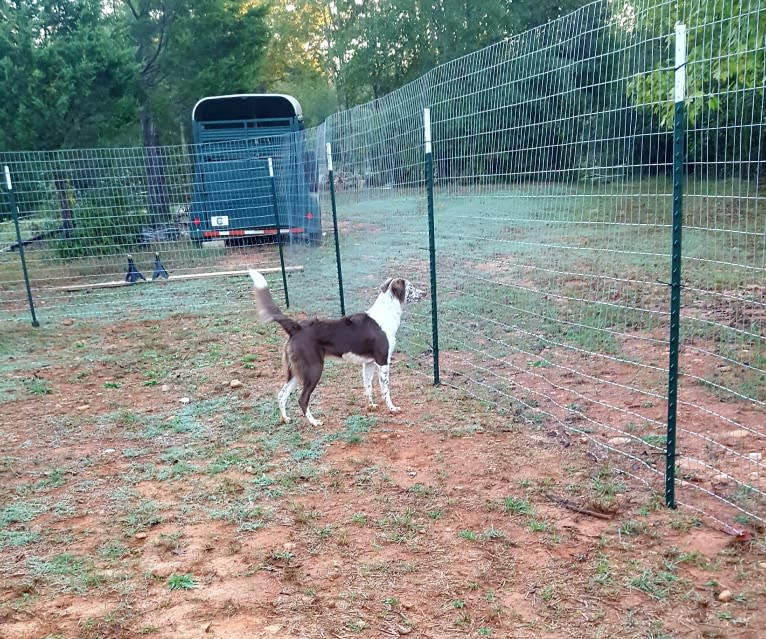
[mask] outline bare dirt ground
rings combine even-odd
[[[181,316],[157,322],[129,320],[110,325],[73,321],[51,328],[4,327],[0,343],[0,392],[2,451],[0,463],[0,638],[223,637],[524,637],[759,638],[766,635],[766,542],[759,532],[740,539],[685,510],[665,510],[660,497],[613,470],[608,459],[595,459],[585,440],[551,436],[549,428],[529,426],[447,387],[434,388],[418,363],[399,355],[392,378],[392,391],[402,413],[365,412],[358,367],[331,363],[315,396],[314,412],[325,424],[316,430],[303,423],[293,403],[294,422],[282,426],[276,417],[275,394],[281,383],[279,332],[243,315],[216,319]]]

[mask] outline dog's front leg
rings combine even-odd
[[[378,405],[374,402],[373,395],[373,387],[374,363],[370,362],[364,362],[362,370],[364,388],[368,403],[368,409],[376,409]]]
[[[319,427],[323,425],[322,421],[315,418],[312,414],[309,408],[307,406],[305,416],[307,420],[311,425],[315,427]]]
[[[400,408],[394,405],[390,397],[389,384],[389,365],[382,366],[378,366],[378,376],[381,392],[388,408],[392,412],[400,412]]]

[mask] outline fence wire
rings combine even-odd
[[[566,17],[436,68],[398,93],[329,118],[323,129],[335,148],[344,267],[369,272],[393,262],[411,277],[427,283],[425,200],[422,189],[422,107],[431,108],[435,173],[435,220],[442,380],[537,425],[566,447],[574,440],[590,448],[593,458],[662,491],[666,440],[672,192],[672,130],[675,21],[688,24],[690,96],[685,186],[682,319],[677,459],[677,501],[736,527],[765,517],[764,484],[764,217],[758,201],[763,197],[763,48],[766,14],[758,3],[740,3],[732,12],[706,2],[595,3]],[[425,317],[407,346],[410,356],[428,358],[432,350]],[[734,53],[723,42],[743,42]]]
[[[736,0],[734,9],[703,0],[619,3],[603,0],[543,26],[441,66],[386,97],[331,116],[318,128],[302,133],[321,202],[324,243],[315,247],[288,235],[286,249],[291,303],[310,313],[338,313],[338,296],[324,143],[332,145],[346,311],[365,310],[381,280],[398,273],[423,285],[429,282],[428,228],[423,167],[422,108],[430,107],[433,126],[436,262],[442,380],[544,430],[553,442],[587,447],[596,462],[662,491],[666,442],[672,193],[673,32],[676,20],[687,24],[689,88],[685,175],[682,308],[677,457],[677,501],[735,528],[766,520],[766,405],[766,347],[764,343],[766,252],[764,121],[766,10],[758,1]],[[18,190],[35,297],[51,320],[73,314],[144,314],[250,308],[249,287],[227,271],[278,265],[275,245],[250,246],[227,240],[195,247],[187,227],[194,186],[194,147],[161,149],[169,197],[165,217],[155,217],[146,153],[136,149],[2,156],[23,188]],[[430,308],[424,303],[408,311],[399,343],[411,366],[429,376],[433,354]],[[121,288],[69,290],[72,284],[124,279],[128,252],[147,275],[157,251],[171,274],[216,276]],[[1,315],[23,319],[25,299],[15,250],[0,253]],[[61,234],[69,208],[76,233],[87,227],[89,239],[71,249]],[[282,162],[305,172],[307,160],[286,154]],[[3,247],[14,244],[8,221],[1,223]],[[173,237],[151,236],[169,226]]]
[[[172,147],[103,149],[0,154],[0,161],[8,167],[18,212],[22,241],[19,247],[7,198],[0,212],[0,288],[3,300],[0,319],[25,319],[27,305],[18,250],[24,249],[35,304],[42,321],[60,321],[63,315],[107,317],[129,314],[156,317],[158,313],[195,312],[252,302],[238,286],[246,266],[277,270],[280,265],[274,232],[278,225],[284,243],[290,277],[298,276],[304,267],[302,257],[309,245],[322,244],[321,234],[309,234],[304,214],[321,215],[317,190],[318,169],[314,154],[295,153],[295,148],[315,147],[316,131],[305,133]],[[219,230],[208,220],[236,214],[248,215],[248,226],[256,230]],[[269,176],[268,159],[273,160],[274,189]]]

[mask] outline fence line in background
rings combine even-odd
[[[763,205],[766,10],[755,2],[739,15],[725,15],[704,0],[615,3],[598,1],[548,24],[433,69],[429,74],[371,103],[338,113],[304,135],[301,145],[312,150],[325,230],[329,234],[320,247],[285,242],[285,261],[291,270],[290,297],[295,306],[312,313],[338,313],[337,285],[342,276],[341,305],[363,311],[380,281],[396,273],[426,283],[438,294],[438,323],[423,304],[409,310],[399,344],[410,364],[430,377],[438,334],[439,379],[547,432],[553,446],[586,445],[598,468],[635,478],[661,493],[664,474],[677,475],[668,498],[736,529],[766,518],[766,218]],[[124,273],[125,252],[133,251],[140,268],[146,269],[159,250],[172,273],[223,272],[244,266],[279,263],[275,245],[193,247],[183,232],[176,239],[151,236],[163,228],[146,208],[142,150],[71,151],[0,158],[19,174],[32,287],[44,322],[67,314],[206,312],[214,308],[250,308],[246,283],[232,279],[174,289],[143,284],[111,292],[108,297],[69,295],[57,289],[75,280],[97,281]],[[677,65],[672,56],[677,18],[688,27],[683,253],[674,255],[674,229],[680,231],[680,178],[672,170],[680,150],[673,131],[678,102],[672,99]],[[193,189],[193,155],[199,148],[164,148],[161,153],[173,210],[181,217]],[[0,253],[4,317],[17,317],[25,312],[16,254]],[[668,284],[680,305],[676,409],[667,405],[672,308],[668,308]],[[430,109],[434,184],[429,185],[423,148],[423,109]],[[676,415],[676,451],[667,445],[667,417]],[[72,216],[92,234],[81,252]],[[724,40],[746,43],[735,51],[722,51]],[[118,228],[117,242],[108,245],[107,227]],[[51,232],[75,233],[73,238],[50,237]]]

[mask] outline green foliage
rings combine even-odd
[[[188,137],[189,115],[196,101],[206,95],[252,92],[260,83],[260,63],[268,36],[264,21],[268,8],[266,4],[226,0],[148,0],[139,3],[124,1],[117,9],[118,19],[130,35],[135,57],[140,61],[140,70],[135,79],[139,88],[144,146],[151,146],[166,142],[176,142]]]
[[[531,504],[525,499],[521,499],[511,496],[505,498],[503,505],[505,511],[512,514],[532,515],[534,514],[534,510]]]
[[[507,0],[489,0],[479,3],[462,0],[403,0],[394,3],[360,2],[353,0],[334,2],[334,11],[326,10],[324,18],[325,29],[329,34],[330,72],[337,85],[343,103],[349,106],[380,97],[425,74],[435,67],[504,39],[525,29],[539,25],[582,3],[577,0],[543,0],[533,3],[520,3]]]
[[[675,73],[675,23],[684,23],[687,29],[686,108],[689,125],[710,132],[703,136],[691,136],[689,143],[689,162],[705,161],[714,156],[721,158],[737,158],[738,164],[757,170],[757,150],[751,150],[752,158],[742,157],[742,150],[759,146],[745,143],[754,133],[753,127],[760,126],[764,103],[763,79],[766,72],[766,57],[763,46],[763,34],[766,30],[766,12],[752,10],[750,0],[682,0],[659,7],[651,0],[641,0],[632,5],[631,12],[619,16],[625,29],[633,31],[640,46],[640,61],[642,65],[628,85],[629,94],[637,104],[652,112],[662,129],[672,130],[674,118],[673,90]],[[734,167],[732,161],[716,163],[715,170],[722,173]]]
[[[0,528],[0,552],[7,548],[13,548],[22,547],[39,541],[41,536],[39,532],[24,530],[9,530]]]
[[[665,566],[665,569],[657,572],[649,568],[644,568],[641,573],[630,577],[627,581],[627,586],[632,589],[640,590],[653,599],[660,600],[667,599],[673,592],[674,588],[680,579],[672,570]]]
[[[187,126],[192,105],[203,95],[251,91],[260,84],[260,61],[269,35],[264,24],[268,5],[224,0],[180,0],[112,3],[113,11],[105,12],[101,0],[77,0],[63,3],[47,0],[9,4],[0,10],[0,91],[15,98],[0,104],[0,149],[30,150],[60,148],[88,148],[138,140],[140,107],[151,117],[143,121],[154,135],[157,124],[175,138],[181,125]]]
[[[177,574],[177,573],[170,576],[167,580],[166,585],[169,590],[189,590],[197,587],[197,583],[192,574]]]
[[[149,223],[149,218],[141,207],[146,205],[136,200],[130,192],[114,184],[105,186],[97,191],[83,193],[72,208],[72,228],[68,234],[57,237],[53,243],[59,255],[64,258],[108,255],[123,252],[127,249],[135,246],[142,228]]]
[[[125,128],[135,121],[137,104],[133,80],[137,68],[133,52],[114,17],[103,13],[101,0],[75,0],[63,3],[50,0],[4,4],[0,23],[0,93],[15,97],[0,103],[0,149],[35,149],[68,148],[102,145],[106,142],[120,140]]]
[[[8,503],[0,509],[0,527],[5,527],[14,523],[24,523],[33,520],[47,509],[40,503],[19,500]]]
[[[36,377],[25,380],[24,384],[29,394],[34,395],[44,395],[51,393],[50,388],[46,380]]]
[[[366,433],[377,423],[377,419],[364,415],[351,415],[345,419],[345,427],[340,436],[346,443],[353,444],[359,444],[363,439],[362,435]]]
[[[265,80],[270,91],[294,95],[302,105],[309,106],[304,113],[306,126],[316,126],[337,109],[337,101],[334,90],[327,80],[329,73],[329,60],[326,54],[325,28],[330,10],[326,3],[320,3],[313,0],[274,0],[266,19],[268,29],[273,35],[267,46],[263,63]]]
[[[84,593],[87,589],[97,586],[101,583],[101,577],[95,570],[90,559],[67,552],[54,555],[47,558],[31,557],[26,561],[32,575],[60,588],[66,592]]]
[[[666,43],[665,51],[673,52],[675,44],[674,24],[683,23],[687,28],[687,71],[686,76],[689,119],[694,122],[707,110],[724,111],[721,92],[752,91],[759,87],[762,100],[764,73],[766,69],[766,59],[763,48],[763,34],[766,29],[766,13],[752,11],[750,0],[681,0],[668,6],[663,10],[655,11],[652,0],[641,0],[634,4],[636,18],[626,20],[625,27],[638,29],[646,38],[660,36]],[[652,105],[661,115],[662,124],[666,127],[672,126],[672,90],[674,79],[673,65],[668,58],[660,58],[650,70],[636,78],[631,87],[633,93],[641,102]],[[711,52],[710,41],[720,42],[721,50]]]

